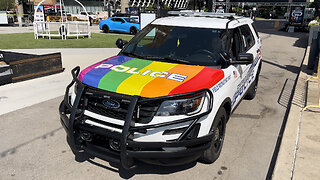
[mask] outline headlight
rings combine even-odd
[[[168,100],[163,102],[162,103],[156,114],[156,116],[163,116],[182,115],[189,115],[197,113],[201,111],[203,105],[204,99],[204,95],[206,94],[202,94],[194,97],[183,99],[172,100]]]

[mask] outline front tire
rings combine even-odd
[[[104,33],[108,33],[109,31],[109,27],[106,25],[105,24],[102,28],[102,29]]]
[[[212,163],[216,161],[220,155],[221,152],[224,139],[226,127],[227,115],[226,111],[224,108],[220,108],[217,113],[213,122],[210,132],[212,132],[215,134],[214,135],[211,142],[211,146],[207,150],[203,152],[202,156],[200,157],[200,161],[206,163]]]
[[[137,32],[137,28],[133,27],[130,28],[130,33],[131,35],[135,35]]]

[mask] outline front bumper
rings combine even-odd
[[[83,111],[78,108],[81,97],[86,89],[86,85],[82,84],[77,78],[80,68],[77,67],[72,70],[73,80],[67,87],[64,100],[61,103],[59,109],[61,123],[67,133],[67,136],[69,145],[74,152],[84,151],[96,157],[109,161],[118,163],[126,169],[134,168],[134,160],[141,160],[150,163],[162,165],[178,165],[187,163],[196,160],[201,156],[202,152],[209,148],[213,137],[213,133],[209,133],[208,135],[198,138],[197,134],[193,137],[190,138],[190,134],[197,128],[198,128],[197,123],[200,118],[207,115],[211,112],[212,108],[211,105],[208,111],[192,117],[166,123],[165,123],[135,127],[134,123],[133,115],[137,107],[137,104],[141,97],[132,95],[122,130],[120,133],[100,127],[89,125],[84,123]],[[133,140],[133,133],[138,132],[143,132],[147,130],[179,123],[188,121],[193,121],[178,138],[172,141],[162,142],[138,142]],[[70,102],[69,91],[70,88],[76,81],[78,85],[77,92],[72,107]],[[89,132],[93,137],[89,142],[80,137],[82,132]],[[118,142],[118,150],[113,149],[108,146],[108,142]],[[206,89],[200,92],[206,91],[212,100],[212,92]],[[165,98],[172,98],[171,96]]]

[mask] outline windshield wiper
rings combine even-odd
[[[189,61],[181,59],[170,58],[168,57],[163,57],[149,56],[145,56],[139,55],[129,52],[121,52],[121,54],[128,56],[144,59],[149,60],[157,60],[169,62],[181,63],[186,64],[192,64]]]
[[[121,52],[121,54],[128,56],[139,58],[143,59],[147,59],[145,58],[147,57],[139,55],[129,52]]]
[[[159,60],[169,62],[173,62],[187,64],[191,64],[190,62],[186,60],[173,58],[165,57],[161,57],[149,56],[145,56],[145,58],[152,60]]]

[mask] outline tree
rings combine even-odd
[[[0,10],[1,10],[7,11],[12,9],[16,6],[14,6],[15,4],[15,0],[0,0]]]

